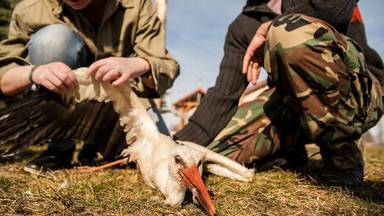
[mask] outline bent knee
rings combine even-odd
[[[304,46],[314,46],[318,44],[327,45],[327,43],[331,42],[335,40],[335,36],[336,30],[331,26],[325,22],[319,19],[307,16],[300,14],[290,14],[279,18],[274,20],[268,32],[267,36],[267,40],[269,44],[270,50],[276,47],[283,49],[289,49],[298,48]]]
[[[87,49],[85,44],[81,37],[73,30],[69,27],[63,24],[52,24],[44,27],[37,31],[31,38],[28,50],[30,58],[31,64],[44,64],[58,61],[62,62],[66,64],[72,68],[76,68],[80,66],[84,66],[86,63]]]
[[[61,24],[54,24],[43,27],[39,30],[32,36],[31,41],[31,45],[38,47],[43,47],[51,49],[58,49],[65,48],[68,43],[75,38],[75,39],[79,39],[77,35],[72,29],[65,25]]]

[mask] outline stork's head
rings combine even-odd
[[[168,192],[166,195],[167,202],[172,205],[179,205],[183,202],[187,188],[191,191],[193,196],[193,201],[196,203],[200,203],[207,212],[211,215],[215,215],[215,208],[207,190],[201,176],[203,168],[202,160],[202,156],[199,151],[191,147],[182,145],[179,145],[172,150],[170,161],[169,159],[168,167],[170,178],[167,184],[167,188]]]

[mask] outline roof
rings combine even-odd
[[[178,107],[182,106],[183,103],[190,101],[195,101],[197,100],[197,96],[199,93],[203,95],[203,97],[206,93],[206,90],[205,90],[201,88],[198,88],[183,97],[172,104],[172,108],[175,109]]]

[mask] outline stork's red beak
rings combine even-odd
[[[191,167],[184,169],[180,170],[179,173],[180,174],[182,178],[182,182],[192,193],[207,212],[211,215],[215,215],[215,208],[212,201],[210,196],[200,175],[196,166],[192,165]]]

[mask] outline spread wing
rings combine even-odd
[[[87,143],[94,141],[98,146],[105,159],[112,159],[120,153],[127,145],[139,140],[137,134],[141,134],[142,126],[149,133],[157,129],[154,123],[150,119],[145,110],[140,103],[135,94],[128,86],[115,87],[107,83],[102,83],[97,81],[92,78],[88,79],[84,79],[85,67],[74,71],[79,83],[79,87],[72,91],[67,92],[63,94],[56,94],[47,90],[42,88],[23,99],[0,111],[0,144],[10,143],[13,146],[1,154],[2,157],[12,156],[27,148],[29,145],[42,143],[50,139],[71,138],[83,140]]]
[[[105,159],[112,159],[128,146],[133,150],[147,154],[143,149],[147,145],[151,144],[150,150],[154,151],[163,137],[130,87],[126,85],[115,87],[108,83],[84,78],[86,68],[81,68],[74,71],[79,84],[77,89],[60,94],[56,94],[46,90],[42,89],[5,109],[0,111],[0,144],[11,143],[12,147],[1,154],[2,157],[15,155],[32,144],[38,144],[48,139],[69,138],[79,139],[88,142],[95,142],[99,147]],[[241,181],[252,181],[253,171],[248,169],[237,163],[202,146],[188,142],[182,142],[182,144],[198,149],[203,155],[207,170],[214,174]],[[174,142],[169,138],[168,142]],[[171,143],[169,147],[175,147]]]

